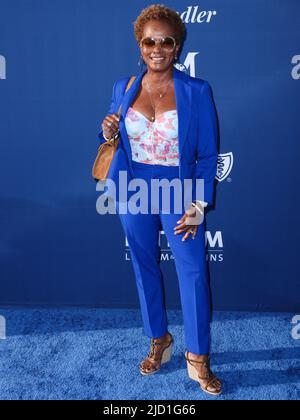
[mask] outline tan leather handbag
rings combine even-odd
[[[119,130],[116,135],[111,139],[106,141],[99,146],[97,156],[94,163],[92,170],[92,175],[95,180],[105,181],[107,177],[110,166],[116,152],[117,147],[119,142],[120,135]],[[132,76],[129,81],[126,88],[125,93],[127,92],[136,77]],[[121,116],[121,108],[122,104],[121,104],[118,111],[118,115]]]

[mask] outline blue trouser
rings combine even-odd
[[[134,270],[140,303],[145,335],[155,338],[163,336],[168,330],[168,325],[166,309],[164,303],[164,294],[162,273],[160,267],[160,256],[159,235],[160,227],[162,226],[174,257],[176,270],[179,282],[179,286],[184,325],[186,349],[190,352],[203,355],[209,353],[210,331],[210,297],[207,270],[204,224],[200,223],[194,241],[191,236],[182,242],[183,233],[175,235],[174,228],[184,213],[184,208],[181,214],[176,214],[172,211],[168,214],[163,213],[160,206],[158,214],[121,214],[119,210],[119,202],[116,200],[116,210],[119,215],[124,232],[127,238]],[[160,179],[165,178],[169,180],[179,177],[178,166],[153,165],[132,161],[135,178],[141,178],[145,180],[150,189],[150,178]]]

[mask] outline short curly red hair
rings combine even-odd
[[[185,25],[182,20],[178,13],[174,10],[162,4],[153,4],[148,7],[142,10],[142,11],[134,23],[134,32],[137,43],[139,43],[143,36],[144,25],[151,20],[164,20],[168,23],[173,27],[175,36],[176,42],[182,44],[186,35],[186,30]]]

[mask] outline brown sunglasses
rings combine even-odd
[[[158,41],[162,49],[166,50],[167,51],[171,51],[175,48],[176,44],[176,39],[170,36],[165,36],[167,37],[160,37],[156,38],[152,37],[145,37],[140,41],[139,46],[142,48],[147,49],[151,49],[155,46],[157,41]]]

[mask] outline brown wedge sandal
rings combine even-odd
[[[199,383],[201,389],[206,393],[216,396],[220,395],[223,392],[220,388],[220,380],[213,373],[210,368],[210,360],[209,356],[205,361],[190,360],[188,357],[189,352],[187,350],[185,353],[185,358],[187,362],[187,366],[188,372],[189,377]],[[205,366],[207,371],[207,375],[203,378],[199,376],[198,372],[195,366],[192,365],[191,362],[199,363]],[[206,381],[208,382],[204,385],[201,384],[201,381]],[[208,390],[208,388],[215,388],[215,391]]]
[[[147,357],[140,363],[140,373],[147,376],[155,373],[160,370],[162,364],[167,363],[171,359],[173,343],[173,337],[169,332],[170,340],[167,342],[158,342],[157,339],[151,338],[151,347]]]

